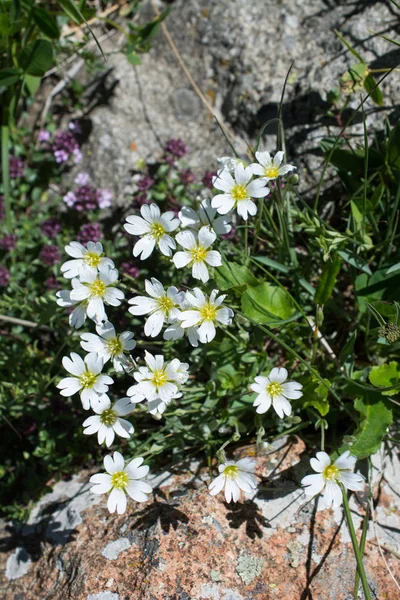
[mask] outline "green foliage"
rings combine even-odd
[[[389,388],[392,386],[398,386],[397,389],[382,390],[382,394],[390,396],[400,392],[400,365],[395,361],[391,361],[390,363],[372,367],[369,375],[369,379],[372,385],[379,388]]]
[[[241,299],[242,311],[248,318],[258,323],[268,323],[278,325],[282,322],[286,322],[292,318],[296,312],[293,302],[289,294],[281,288],[265,282],[254,286],[248,286]]]
[[[311,407],[315,408],[319,413],[323,417],[328,414],[330,406],[328,398],[330,383],[327,379],[324,379],[326,386],[324,386],[315,376],[307,376],[301,380],[303,387],[303,397],[301,401],[304,408]]]
[[[326,263],[324,267],[320,278],[318,284],[317,290],[315,296],[315,300],[316,304],[324,305],[328,302],[332,294],[337,278],[341,266],[342,260],[339,255],[335,254],[332,260]]]
[[[364,398],[358,397],[354,402],[354,408],[361,414],[361,421],[357,429],[354,434],[355,442],[351,444],[350,449],[351,453],[359,459],[366,458],[375,452],[379,450],[388,427],[392,424],[393,420],[392,409],[382,397],[378,394],[369,393]]]

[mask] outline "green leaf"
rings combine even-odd
[[[60,36],[60,31],[56,21],[52,14],[47,11],[43,8],[39,6],[35,6],[33,13],[33,18],[36,24],[44,35],[45,35],[51,39],[58,39]]]
[[[37,76],[42,76],[49,70],[53,63],[53,53],[51,44],[48,40],[38,39],[24,47],[19,57],[19,63],[24,72],[30,75]]]
[[[357,398],[354,402],[354,407],[361,415],[362,420],[354,434],[356,441],[349,447],[342,447],[342,451],[349,449],[351,453],[359,459],[367,458],[374,453],[379,450],[388,427],[392,424],[393,420],[392,410],[387,401],[380,394],[368,393],[365,398]]]
[[[9,31],[10,27],[10,20],[7,14],[0,14],[0,35],[3,37],[7,35]]]
[[[127,59],[132,65],[136,66],[141,64],[141,60],[135,51],[126,54]]]
[[[400,123],[398,122],[392,130],[389,137],[387,144],[387,160],[390,166],[396,169],[400,169]]]
[[[330,262],[326,263],[320,277],[317,289],[315,296],[315,301],[317,304],[324,305],[328,302],[332,294],[335,285],[342,261],[341,257],[337,254],[335,254]]]
[[[368,66],[362,62],[357,64],[353,65],[340,77],[339,82],[342,92],[347,95],[359,90],[363,86],[365,79],[368,75]]]
[[[325,416],[329,411],[329,406],[328,395],[329,391],[327,387],[322,384],[316,377],[312,376],[308,376],[300,379],[300,381],[303,385],[303,395],[302,400],[304,408],[311,406],[317,410],[321,416]],[[330,381],[324,378],[325,383],[330,387]]]
[[[265,282],[255,286],[249,286],[243,295],[241,303],[244,314],[250,319],[258,323],[275,323],[279,324],[279,321],[286,322],[294,317],[295,313],[295,308],[292,300],[289,294],[284,290],[278,287]]]
[[[83,16],[79,10],[71,0],[58,0],[58,3],[62,8],[65,14],[74,22],[79,25],[84,22]]]
[[[41,81],[41,77],[37,77],[32,75],[25,74],[24,81],[28,89],[31,96],[34,96],[40,86]]]
[[[252,274],[250,270],[246,267],[233,262],[224,261],[223,265],[214,270],[214,278],[218,287],[221,291],[225,291],[234,287],[245,285],[257,285],[258,281]]]
[[[369,93],[372,100],[379,106],[383,106],[383,96],[381,91],[377,84],[376,80],[374,78],[371,74],[368,74],[364,81],[364,87],[368,94]]]
[[[338,253],[339,255],[345,262],[369,275],[372,275],[371,269],[367,263],[360,257],[356,254],[348,251],[343,250],[339,250]]]
[[[400,381],[400,365],[395,361],[391,361],[390,363],[382,365],[372,367],[372,368],[369,374],[369,379],[372,385],[379,388],[387,388],[393,385],[397,385]],[[400,389],[394,390],[381,391],[382,395],[393,395],[399,393]]]
[[[0,87],[4,87],[5,88],[10,86],[17,82],[20,79],[21,75],[21,70],[16,68],[8,68],[10,69],[5,69],[0,71]]]

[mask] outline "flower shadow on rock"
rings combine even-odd
[[[237,530],[245,523],[247,536],[253,540],[257,538],[261,539],[263,536],[262,528],[271,528],[266,518],[262,515],[258,506],[251,500],[247,500],[242,503],[236,503],[232,504],[224,503],[228,511],[226,515],[230,528]]]
[[[172,528],[175,532],[180,524],[185,525],[189,524],[189,519],[186,514],[176,508],[177,504],[168,503],[167,498],[161,490],[154,490],[155,499],[151,505],[146,507],[141,511],[133,514],[132,517],[137,519],[132,526],[132,530],[147,531],[155,527],[159,524],[163,533],[168,534]],[[163,501],[157,500],[158,495]]]

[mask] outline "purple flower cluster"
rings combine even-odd
[[[67,206],[81,212],[85,212],[100,209],[110,208],[112,195],[108,189],[99,189],[88,183],[86,178],[82,177],[86,174],[81,173],[79,179],[81,181],[87,181],[83,185],[79,185],[74,191],[70,191],[62,198]]]
[[[180,180],[183,185],[188,185],[194,182],[195,180],[195,174],[189,169],[185,169],[180,171],[179,176]]]
[[[10,251],[14,249],[16,245],[17,241],[17,236],[14,234],[4,234],[0,239],[0,246],[3,250]]]
[[[4,197],[3,195],[0,195],[0,221],[4,219],[5,215]]]
[[[48,142],[50,139],[51,135],[49,131],[47,130],[40,130],[38,136],[38,141],[43,143],[44,142]]]
[[[76,138],[72,132],[67,130],[62,130],[56,133],[52,147],[53,152],[56,162],[60,164],[67,162],[72,155],[74,158],[74,163],[80,162],[82,155],[80,151],[78,142]]]
[[[188,148],[181,139],[170,139],[166,144],[164,150],[165,158],[168,163],[173,164],[175,160],[183,157],[189,150]]]
[[[9,282],[10,274],[7,268],[2,266],[0,266],[0,287],[7,287],[7,286]]]
[[[209,171],[207,170],[204,174],[202,180],[203,185],[208,188],[211,189],[213,188],[213,179],[217,174],[217,172]]]
[[[42,247],[39,256],[40,260],[45,264],[49,266],[52,266],[60,262],[61,258],[61,252],[58,246],[48,244]]]
[[[49,238],[53,238],[57,236],[61,229],[61,226],[59,222],[56,217],[50,217],[50,218],[44,221],[41,225],[41,231],[43,235]]]
[[[24,165],[25,167],[23,160],[19,157],[13,156],[15,155],[10,155],[9,160],[9,168],[10,178],[13,179],[21,178],[23,175]]]
[[[154,183],[153,179],[149,176],[145,175],[147,176],[142,177],[137,183],[137,185],[138,191],[143,192],[147,191],[151,188]]]
[[[133,278],[137,278],[139,276],[140,272],[140,271],[137,267],[130,263],[126,262],[123,262],[121,266],[123,273]]]
[[[99,224],[97,223],[88,223],[90,224],[83,225],[80,229],[77,235],[77,240],[83,244],[84,244],[90,241],[96,242],[100,240],[100,239],[104,237]]]
[[[54,275],[51,275],[51,276],[47,278],[45,283],[46,287],[50,290],[57,290],[61,289],[61,286]]]

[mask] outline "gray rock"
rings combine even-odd
[[[102,555],[109,560],[116,560],[121,552],[130,548],[131,544],[128,538],[123,537],[119,539],[106,545],[102,551]]]
[[[108,591],[104,592],[101,592],[97,594],[91,594],[86,597],[86,600],[119,600],[120,598],[119,594]]]
[[[9,557],[6,564],[6,578],[9,580],[13,580],[18,579],[22,577],[28,573],[32,561],[31,557],[24,547],[18,547]]]

